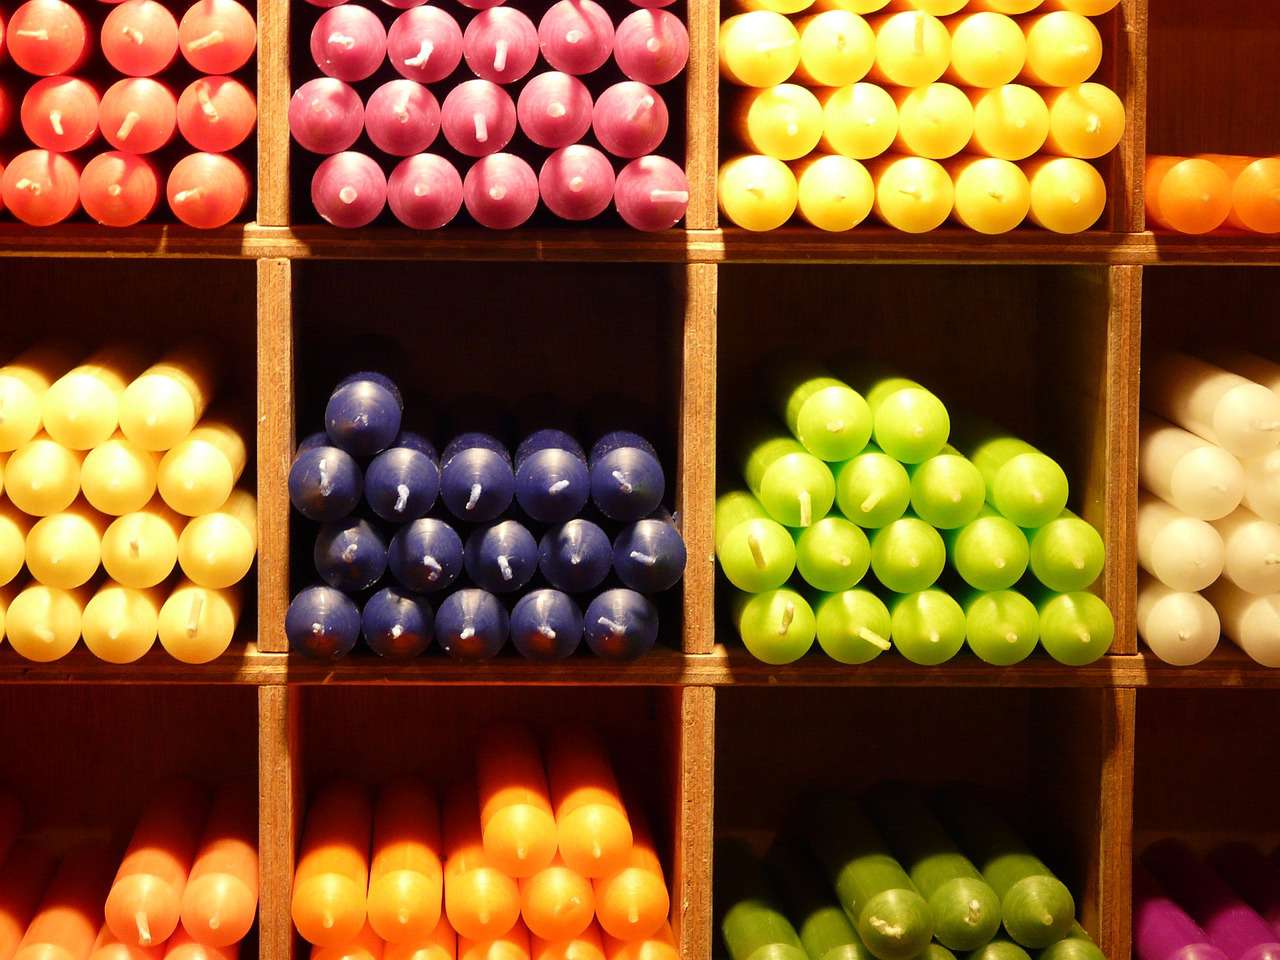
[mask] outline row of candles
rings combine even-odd
[[[1153,227],[1188,234],[1205,234],[1224,226],[1253,233],[1280,234],[1280,157],[1257,157],[1216,154],[1205,154],[1192,157],[1149,155],[1146,160],[1145,189],[1146,217]]]

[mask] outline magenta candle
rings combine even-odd
[[[593,129],[600,144],[613,155],[626,158],[632,158],[651,153],[660,145],[668,130],[668,112],[662,97],[652,88],[645,84],[632,81],[624,81],[608,88],[597,98],[593,112]]]
[[[43,76],[52,76],[72,73],[86,60],[90,49],[90,39],[87,24],[79,12],[63,0],[29,0],[14,11],[5,33],[5,45],[15,64],[26,72]]]
[[[1244,842],[1235,842],[1219,846],[1208,855],[1208,862],[1259,914],[1275,934],[1280,934],[1280,869],[1254,846]]]
[[[534,66],[538,55],[538,33],[531,20],[520,11],[504,7],[496,7],[486,10],[474,17],[467,26],[463,36],[463,54],[468,66],[477,77],[500,84],[512,83],[524,77]]]
[[[462,31],[453,17],[436,7],[428,6],[407,11],[394,21],[388,35],[387,52],[393,67],[405,78],[426,84],[440,81],[452,74],[462,58]]]
[[[214,229],[228,224],[243,211],[249,199],[251,184],[247,172],[238,162],[224,155],[209,153],[195,153],[182,158],[173,168],[168,178],[166,190],[169,206],[178,219],[189,226],[204,229]]]
[[[247,86],[234,78],[225,76],[200,77],[185,88],[177,101],[177,126],[183,137],[197,150],[211,152],[224,152],[234,149],[246,140],[254,128],[257,116],[255,97]]]
[[[618,26],[614,42],[614,57],[620,69],[629,79],[652,85],[664,84],[678,76],[685,67],[688,59],[689,41],[687,29],[678,17],[664,10],[637,10],[627,16]]]
[[[113,9],[103,23],[100,40],[102,51],[110,65],[126,76],[151,76],[167,68],[175,59],[178,49],[178,23],[166,7],[154,0],[126,0]]]
[[[151,78],[126,78],[115,83],[104,93],[99,110],[99,124],[105,140],[115,149],[136,154],[150,153],[164,146],[172,139],[176,126],[176,100],[172,91],[168,86]]]
[[[323,219],[337,227],[354,228],[366,226],[379,216],[385,206],[387,197],[387,181],[380,166],[371,158],[361,153],[348,151],[331,156],[321,163],[313,177],[311,191],[313,205]]]
[[[437,229],[452,221],[462,206],[463,182],[455,167],[441,156],[423,153],[403,159],[393,171],[389,179],[387,191],[388,204],[397,220],[410,228],[422,230]]]
[[[487,80],[475,79],[457,85],[445,98],[441,111],[441,126],[446,140],[453,148],[470,157],[479,157],[498,152],[510,141],[515,132],[516,122],[515,106],[509,94],[499,86]]]
[[[64,155],[43,150],[30,150],[14,156],[0,177],[0,194],[4,205],[20,220],[32,226],[49,226],[64,220],[75,212],[79,204],[79,171],[76,165]]]
[[[577,144],[562,148],[551,154],[543,164],[538,177],[538,187],[543,200],[552,213],[565,220],[580,221],[596,217],[607,209],[612,198],[614,189],[614,173],[611,163],[605,155],[591,146]]]
[[[482,158],[472,166],[465,177],[463,189],[464,202],[469,213],[480,225],[494,229],[512,229],[526,222],[536,209],[538,198],[538,181],[531,167],[524,160],[511,154],[498,153]]]
[[[1140,865],[1135,865],[1133,876],[1134,912],[1133,923],[1134,950],[1138,960],[1229,960],[1224,953],[1210,943],[1206,934],[1158,885],[1154,878]]]
[[[544,57],[556,70],[575,75],[591,73],[603,66],[613,51],[614,29],[608,13],[594,0],[559,0],[544,13],[538,28],[539,46]]]
[[[615,206],[623,220],[633,228],[646,231],[665,230],[675,225],[685,214],[689,201],[688,182],[684,169],[666,157],[649,155],[634,160],[627,164],[618,175],[615,187]]]
[[[234,0],[195,0],[183,16],[179,25],[179,47],[189,64],[202,73],[217,75],[232,73],[247,63],[256,49],[256,25],[253,17],[246,8]]]
[[[310,50],[315,63],[325,75],[349,82],[364,80],[377,71],[386,54],[387,34],[379,18],[365,7],[346,5],[328,10],[317,19],[310,36]]]
[[[344,151],[356,142],[364,126],[364,106],[357,92],[345,82],[332,78],[326,77],[311,80],[303,84],[292,96],[288,113],[290,129],[295,140],[307,151],[323,154],[332,154]]]
[[[159,179],[155,168],[147,159],[126,153],[112,151],[95,156],[85,167],[80,178],[80,202],[89,216],[103,225],[117,227],[131,226],[147,218],[155,208],[159,195]]]
[[[93,87],[83,80],[73,77],[61,76],[41,79],[32,86],[24,97],[21,107],[21,125],[28,138],[38,147],[57,152],[67,152],[80,149],[93,140],[98,131],[99,113],[99,97]]]
[[[440,128],[440,107],[434,96],[422,85],[408,79],[397,79],[382,85],[370,97],[365,109],[365,127],[370,139],[378,149],[394,156],[407,156],[425,151],[435,140]]]
[[[523,88],[517,101],[517,116],[520,127],[531,141],[541,146],[555,149],[577,143],[591,127],[593,102],[587,87],[577,78],[563,72],[546,72],[533,77]]]

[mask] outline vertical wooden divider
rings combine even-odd
[[[1117,78],[1122,88],[1127,124],[1120,148],[1120,156],[1109,187],[1113,196],[1124,196],[1127,200],[1121,209],[1124,214],[1113,227],[1122,232],[1141,232],[1145,227],[1144,181],[1146,146],[1147,99],[1148,0],[1123,0],[1121,22],[1117,28],[1118,34],[1112,38],[1114,44],[1124,51],[1123,74]]]
[[[294,446],[294,398],[291,261],[283,258],[257,261],[257,341],[258,363],[257,475],[259,539],[258,554],[258,647],[261,652],[286,652],[288,648],[284,630],[284,619],[289,601],[289,536],[290,506],[287,487],[287,476]]]
[[[677,856],[671,881],[672,923],[682,960],[710,960],[713,930],[711,874],[714,810],[715,692],[712,687],[679,687],[673,691],[676,744],[677,783],[673,799],[673,838]]]
[[[1101,870],[1099,901],[1101,908],[1099,936],[1104,953],[1112,960],[1121,960],[1131,955],[1132,915],[1132,864],[1136,689],[1118,688],[1104,693],[1104,741],[1108,749],[1102,759],[1101,800],[1098,841]]]
[[[718,164],[718,105],[719,79],[717,45],[720,13],[718,0],[688,0],[688,28],[690,43],[689,58],[686,71],[687,85],[686,171],[690,187],[690,200],[685,220],[687,229],[711,229],[717,226],[716,180]]]
[[[262,226],[287,226],[289,222],[289,160],[290,140],[287,115],[290,95],[289,60],[290,0],[258,0],[258,76],[257,107],[258,168],[257,223]]]
[[[1107,500],[1105,516],[1105,537],[1109,552],[1105,572],[1105,593],[1116,621],[1116,635],[1111,652],[1118,654],[1131,654],[1137,651],[1136,624],[1136,533],[1139,384],[1142,267],[1137,266],[1109,267],[1110,311],[1107,333],[1107,363],[1108,403],[1106,422],[1108,457]]]
[[[285,685],[262,685],[258,692],[259,716],[259,853],[260,859],[259,948],[261,960],[291,960],[295,940],[290,908],[295,846],[305,795],[301,769],[299,690]]]
[[[689,558],[683,583],[684,597],[684,634],[682,646],[684,653],[709,653],[714,644],[714,521],[713,512],[715,488],[717,329],[716,325],[717,265],[700,263],[686,265],[686,302],[683,333],[679,452],[680,494],[679,508]]]

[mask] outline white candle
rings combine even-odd
[[[1264,519],[1280,522],[1280,448],[1258,457],[1246,459],[1242,463],[1245,474],[1245,488],[1242,503]]]
[[[1137,615],[1138,632],[1153,654],[1163,661],[1178,666],[1186,666],[1201,662],[1209,656],[1217,646],[1221,631],[1220,619],[1214,607],[1198,593],[1172,590],[1147,573],[1140,571],[1138,576]]]
[[[1199,591],[1220,577],[1225,563],[1223,539],[1210,523],[1187,516],[1155,496],[1143,493],[1139,497],[1137,520],[1138,553],[1140,566],[1172,589],[1184,591]]]
[[[1185,354],[1169,352],[1144,369],[1144,399],[1147,406],[1167,419],[1241,457],[1261,455],[1280,446],[1280,397],[1266,388],[1245,378]]]
[[[1280,364],[1258,355],[1241,350],[1222,349],[1209,352],[1208,359],[1229,371],[1265,387],[1276,393],[1280,393]]]
[[[1223,575],[1241,589],[1251,594],[1268,594],[1280,592],[1280,524],[1263,519],[1245,507],[1241,507],[1226,517],[1215,521],[1213,525],[1222,538],[1225,550],[1225,562]]]
[[[1272,667],[1280,666],[1280,595],[1274,594],[1263,596],[1248,594],[1224,579],[1206,590],[1205,595],[1216,608],[1222,623],[1223,632],[1250,657],[1262,665]]]
[[[1190,516],[1203,520],[1215,520],[1227,515],[1238,506],[1245,491],[1245,469],[1234,455],[1167,421],[1150,414],[1142,414],[1140,422],[1139,480],[1143,487]]]

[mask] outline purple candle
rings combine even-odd
[[[505,643],[509,633],[509,617],[503,606],[493,594],[479,589],[463,589],[450,594],[439,607],[435,621],[435,634],[437,643],[448,656],[464,660],[483,660],[495,656]]]
[[[403,224],[414,229],[425,230],[438,229],[453,220],[462,205],[462,179],[451,163],[442,157],[434,154],[420,154],[403,159],[394,169],[388,183],[388,203],[395,217]]]
[[[404,77],[425,84],[438,82],[452,74],[462,58],[462,32],[455,19],[434,5],[408,10],[394,21],[389,32],[387,46],[388,56],[396,71]]]
[[[364,108],[358,93],[342,80],[325,77],[311,80],[300,86],[291,99],[288,115],[290,129],[295,140],[305,149],[311,152],[328,155],[345,151],[358,140],[364,124]]]
[[[1234,842],[1221,845],[1211,852],[1207,858],[1209,863],[1223,879],[1258,912],[1274,933],[1280,934],[1280,869],[1254,846],[1244,842]]]
[[[538,27],[538,40],[543,56],[556,70],[575,75],[593,73],[606,63],[613,49],[614,28],[608,13],[594,0],[559,0],[544,13]]]
[[[651,153],[659,146],[666,135],[668,127],[668,110],[662,98],[652,87],[633,81],[625,81],[607,88],[596,101],[593,112],[593,130],[601,145],[614,156],[632,158]]]
[[[538,205],[538,182],[532,168],[523,160],[511,154],[496,153],[478,160],[469,170],[464,180],[463,195],[467,210],[478,223],[492,229],[512,229],[527,221]]]
[[[313,177],[311,191],[313,205],[321,217],[332,225],[344,228],[355,228],[366,226],[378,217],[386,204],[387,181],[381,167],[367,155],[358,152],[348,151],[330,156],[320,164]]]
[[[628,523],[647,516],[659,507],[665,488],[665,477],[655,450],[647,440],[629,431],[617,431],[604,435],[593,447],[589,458],[593,501],[607,517]]]
[[[546,206],[557,216],[568,221],[583,221],[596,217],[605,211],[613,198],[615,181],[612,165],[607,157],[597,149],[583,144],[576,144],[559,149],[549,156],[542,166],[539,176],[539,191]]]
[[[409,658],[419,655],[429,646],[434,626],[434,618],[430,605],[425,599],[389,587],[381,589],[366,601],[361,618],[362,632],[369,647],[380,656],[387,658]]]
[[[387,567],[387,545],[382,533],[366,520],[358,518],[349,518],[322,526],[314,544],[313,557],[315,567],[321,578],[333,588],[349,593],[356,593],[369,588],[380,580]]]
[[[552,71],[540,74],[531,79],[520,93],[517,104],[517,114],[519,125],[529,139],[538,145],[554,149],[577,143],[591,127],[593,101],[587,87],[577,78],[564,73]]]
[[[328,445],[327,435],[324,439],[324,444],[301,449],[296,455],[289,473],[288,484],[291,503],[304,517],[317,522],[329,522],[339,520],[349,515],[359,503],[363,490],[363,473],[354,458],[340,448]]]
[[[679,18],[668,12],[660,10],[638,10],[625,17],[617,28],[614,45],[614,57],[620,69],[629,79],[652,85],[665,83],[675,78],[684,68],[688,60],[689,41],[687,29]]]
[[[316,659],[333,661],[349,653],[359,637],[361,625],[360,611],[353,601],[340,591],[324,585],[314,585],[301,590],[292,600],[286,614],[285,630],[291,650]]]
[[[403,399],[398,387],[389,377],[374,371],[361,371],[344,377],[334,388],[326,404],[325,413],[326,434],[333,444],[358,457],[371,456],[390,446],[400,432],[403,409]]]
[[[563,431],[555,429],[541,429],[530,434],[518,445],[515,456],[515,500],[531,518],[541,523],[561,523],[577,515],[589,498],[590,486],[585,453],[575,439]]]
[[[1140,865],[1134,865],[1134,900],[1134,949],[1138,960],[1229,960],[1221,950],[1211,944],[1206,934],[1158,885],[1153,877]]]
[[[378,69],[386,54],[387,34],[379,18],[366,8],[354,5],[343,5],[328,10],[318,18],[311,32],[310,48],[314,63],[328,76],[349,82],[366,79]]]
[[[655,646],[659,625],[659,617],[656,607],[647,597],[628,589],[619,588],[605,591],[596,597],[587,608],[584,618],[584,631],[588,645],[601,658],[614,660],[631,660],[643,655]]]
[[[418,593],[438,592],[451,586],[461,573],[464,565],[463,544],[458,534],[449,524],[437,519],[423,518],[401,527],[392,538],[388,552],[388,564],[394,578],[408,590]]]
[[[584,630],[583,616],[576,603],[566,594],[558,590],[542,589],[530,592],[517,602],[510,615],[510,631],[512,643],[523,656],[534,661],[551,661],[565,658],[573,654],[580,645]]]
[[[445,505],[454,516],[467,522],[487,523],[496,519],[510,506],[514,495],[514,477],[510,455],[505,445],[490,435],[479,432],[468,432],[458,436],[445,447],[442,456],[441,497]]]
[[[538,52],[538,32],[529,18],[518,10],[504,7],[494,7],[479,14],[470,21],[464,33],[462,51],[467,64],[478,78],[501,84],[513,83],[526,75],[536,63]]]
[[[310,434],[305,437],[298,443],[297,452],[299,453],[319,447],[332,445],[326,431],[319,431]]]
[[[365,126],[370,139],[379,150],[392,155],[402,157],[424,152],[434,141],[440,128],[440,108],[434,96],[422,84],[406,79],[397,79],[380,86],[370,97],[365,110]]]
[[[585,593],[597,588],[609,574],[612,561],[612,549],[607,534],[596,524],[586,519],[573,519],[558,527],[551,528],[543,535],[539,547],[539,568],[547,581],[557,589],[573,594]]]
[[[402,524],[425,516],[434,504],[438,494],[440,473],[437,453],[429,441],[417,434],[403,431],[391,447],[378,454],[368,466],[365,477],[365,498],[376,515],[387,521]]]
[[[481,157],[498,152],[511,140],[516,128],[516,114],[514,102],[503,88],[486,79],[473,79],[462,83],[452,89],[445,98],[442,108],[441,123],[445,138],[452,147],[468,157]]]
[[[615,539],[613,547],[613,567],[618,577],[626,587],[642,593],[651,594],[668,590],[680,581],[686,564],[687,552],[682,536],[669,515],[663,510],[660,516],[641,520],[624,528]]]
[[[475,585],[492,593],[511,593],[520,591],[533,576],[538,567],[538,549],[536,541],[524,525],[514,520],[507,520],[474,530],[467,540],[465,551],[465,567],[468,575]]]
[[[623,220],[635,229],[653,231],[669,229],[685,215],[689,199],[687,178],[682,168],[667,158],[655,155],[648,155],[634,160],[627,164],[618,175],[615,187],[615,206]]]

